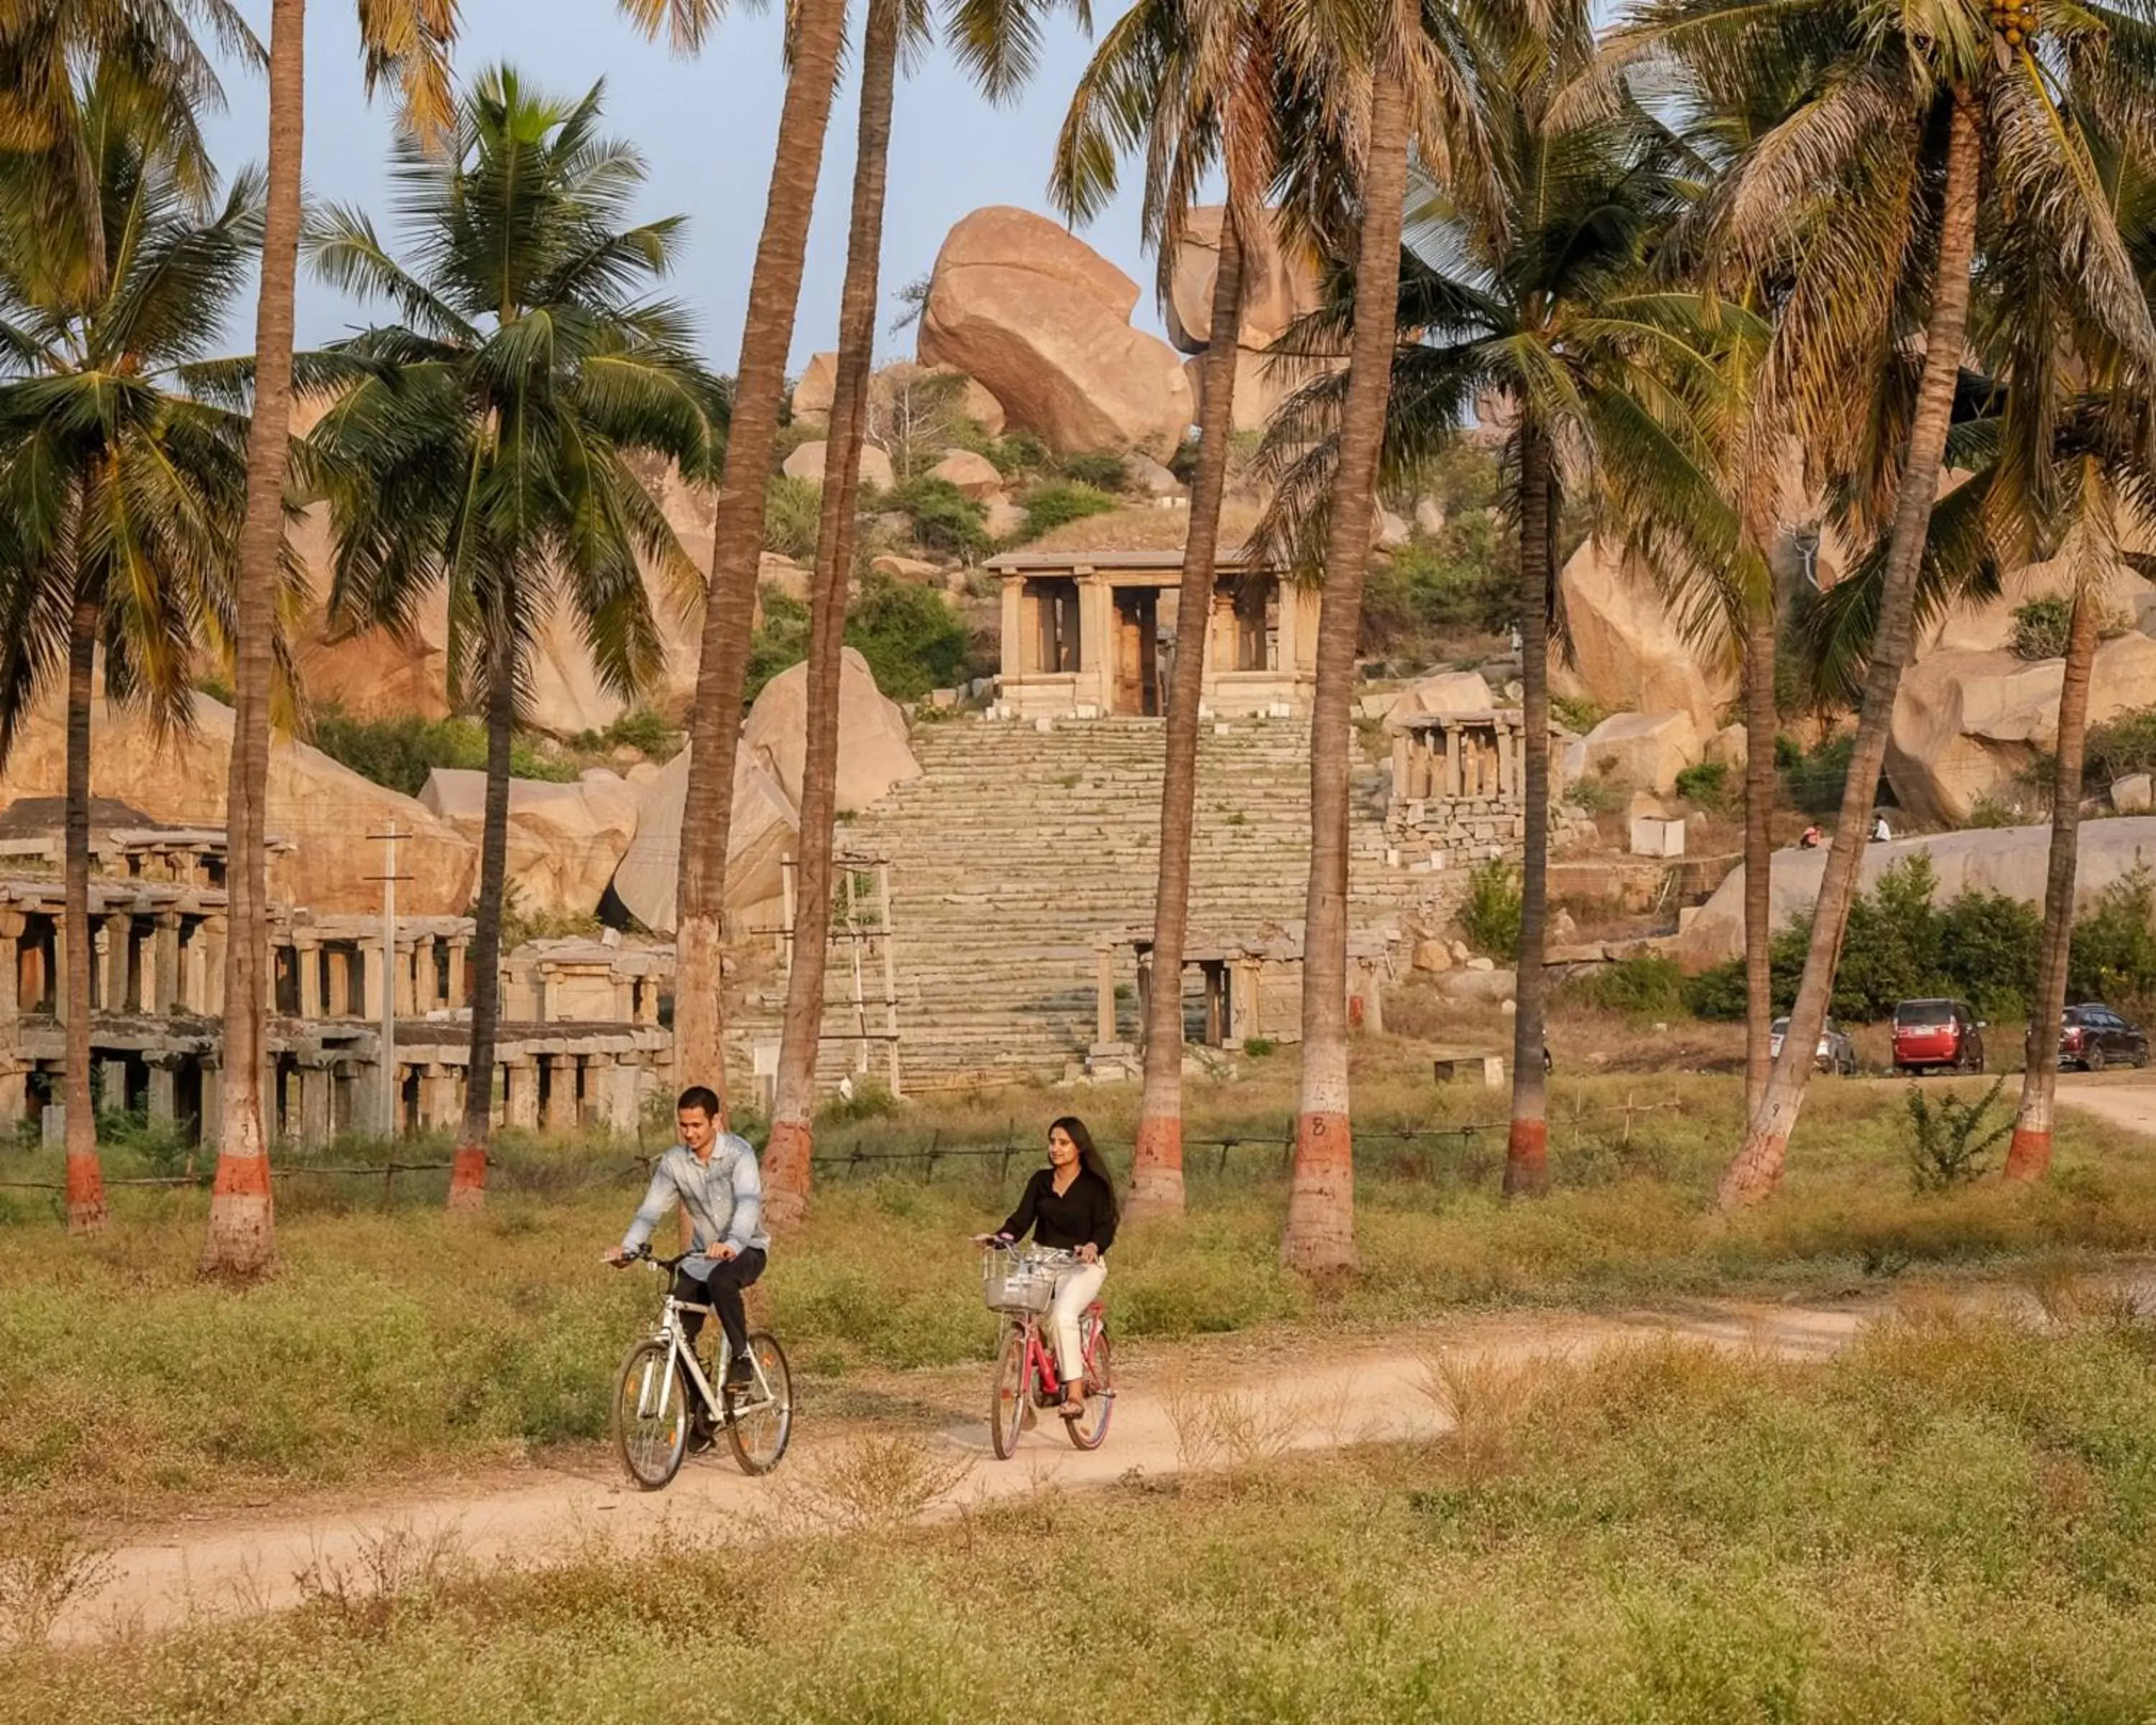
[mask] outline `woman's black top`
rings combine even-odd
[[[1058,1195],[1054,1188],[1055,1169],[1043,1167],[1029,1180],[1018,1205],[1000,1231],[1015,1240],[1033,1229],[1036,1245],[1047,1248],[1072,1250],[1089,1242],[1103,1254],[1110,1248],[1116,1233],[1116,1214],[1112,1193],[1101,1178],[1082,1168],[1066,1192]]]

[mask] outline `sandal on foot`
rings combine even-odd
[[[1082,1404],[1066,1399],[1060,1404],[1058,1410],[1060,1417],[1067,1421],[1073,1421],[1083,1418],[1086,1410]]]

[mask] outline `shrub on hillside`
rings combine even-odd
[[[2140,773],[2156,772],[2156,705],[2125,711],[2103,723],[2090,726],[2087,734],[2084,772],[2085,783],[2102,788],[2121,778]]]
[[[932,588],[871,578],[851,609],[845,632],[846,642],[862,653],[884,694],[902,702],[921,699],[934,688],[955,686],[968,672],[972,644],[962,621],[943,595]]]
[[[2095,907],[2076,922],[2069,958],[2068,999],[2071,1001],[2099,1001],[2143,1013],[2156,1009],[2156,880],[2145,867],[2138,868],[2104,890]]]
[[[1492,510],[1474,510],[1453,518],[1435,539],[1416,538],[1373,564],[1366,579],[1362,627],[1362,648],[1368,654],[1430,657],[1437,642],[1465,635],[1503,634],[1511,628],[1517,596],[1510,531]]]
[[[2065,656],[2072,611],[2071,600],[2063,595],[2049,595],[2033,599],[2015,608],[2012,614],[2011,649],[2017,657],[2027,660],[2041,660]]]
[[[1704,762],[1683,769],[1676,776],[1674,786],[1679,797],[1703,809],[1719,810],[1727,804],[1734,788],[1728,768],[1723,762]]]
[[[1583,1004],[1638,1019],[1668,1019],[1687,1011],[1686,979],[1675,958],[1650,954],[1634,957],[1595,969],[1577,978],[1567,987],[1571,997]]]
[[[1476,952],[1493,959],[1511,963],[1517,957],[1521,930],[1522,888],[1517,869],[1500,857],[1480,865],[1471,872],[1468,896],[1458,915],[1464,937]]]
[[[813,561],[818,544],[821,486],[807,480],[776,475],[767,483],[764,531],[764,549],[805,564]]]
[[[1115,499],[1090,485],[1071,482],[1054,482],[1034,488],[1021,500],[1026,517],[1024,536],[1029,541],[1070,522],[1109,511],[1117,507]]]
[[[906,515],[916,542],[923,547],[972,562],[986,554],[991,544],[986,528],[987,508],[980,502],[967,496],[948,480],[924,476],[904,483],[880,501],[880,507]]]
[[[1104,492],[1115,493],[1127,490],[1130,481],[1129,470],[1126,457],[1118,453],[1103,451],[1081,453],[1065,457],[1058,465],[1059,475],[1066,480]]]
[[[413,797],[419,793],[434,767],[484,771],[486,757],[485,731],[480,722],[465,717],[429,720],[414,716],[378,721],[358,721],[331,705],[319,711],[313,719],[311,742],[326,754],[371,781]],[[512,743],[511,773],[516,778],[562,782],[573,782],[578,772],[572,764],[548,757],[521,737]]]

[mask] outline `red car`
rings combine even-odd
[[[1984,1069],[1984,1052],[1981,1032],[1984,1027],[1965,1003],[1944,999],[1905,1001],[1896,1007],[1892,1021],[1892,1065],[1897,1070],[1916,1071],[1947,1069],[1980,1074]]]

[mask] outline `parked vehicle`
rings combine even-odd
[[[1985,1027],[1966,1003],[1948,999],[1906,1000],[1895,1008],[1892,1022],[1892,1065],[1897,1071],[1953,1070],[1980,1073],[1984,1070],[1984,1050],[1981,1032]]]
[[[1853,1041],[1834,1019],[1826,1019],[1815,1050],[1815,1067],[1820,1072],[1851,1076],[1857,1069],[1857,1058]],[[1774,1020],[1771,1027],[1770,1058],[1779,1059],[1789,1020],[1784,1018]]]
[[[2101,1071],[2110,1062],[2123,1062],[2138,1068],[2148,1065],[2149,1041],[2144,1031],[2111,1009],[2100,1004],[2091,1004],[2066,1008],[2062,1014],[2059,1053],[2061,1065],[2077,1065],[2091,1073]]]

